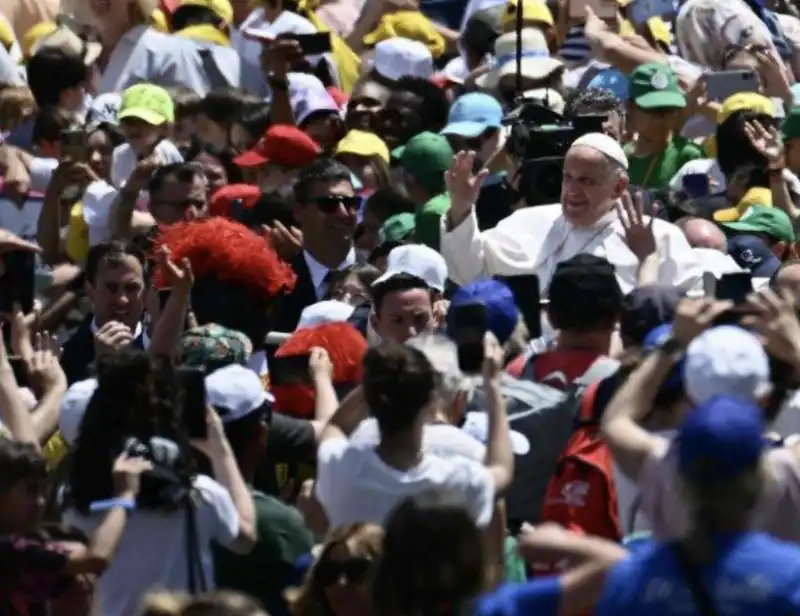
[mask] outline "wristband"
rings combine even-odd
[[[672,337],[669,337],[656,347],[656,349],[672,358],[676,358],[684,352],[684,348],[681,343]]]
[[[90,512],[96,512],[107,511],[116,507],[120,507],[128,511],[137,509],[135,499],[129,498],[112,498],[104,500],[92,502],[89,508]]]

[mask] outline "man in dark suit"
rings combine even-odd
[[[294,331],[304,308],[323,299],[327,291],[331,275],[356,263],[356,256],[353,240],[355,232],[360,198],[356,196],[350,172],[344,165],[332,159],[321,158],[302,169],[295,185],[293,213],[303,235],[303,250],[290,262],[297,276],[297,283],[292,293],[285,298],[277,325],[278,331],[289,332]]]
[[[111,351],[130,344],[145,348],[146,337],[142,323],[146,285],[144,272],[145,260],[144,253],[131,242],[114,240],[101,243],[90,249],[85,272],[85,288],[92,305],[92,311],[63,346],[61,363],[70,385],[90,376],[90,368],[98,354]]]

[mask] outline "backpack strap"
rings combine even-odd
[[[574,384],[580,387],[586,387],[611,375],[620,366],[617,361],[607,357],[599,357],[591,364],[584,374],[574,381]]]
[[[583,392],[581,398],[577,420],[578,426],[594,425],[597,423],[595,415],[595,403],[600,383],[600,381],[595,381],[587,386]]]

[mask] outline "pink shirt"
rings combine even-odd
[[[663,541],[676,539],[688,534],[690,518],[685,494],[681,488],[677,473],[675,456],[670,452],[670,440],[663,439],[659,451],[645,460],[637,480],[637,485],[640,495],[640,511],[648,520],[655,538]],[[800,542],[800,463],[795,452],[787,448],[776,448],[768,451],[765,455],[766,468],[771,479],[766,486],[752,518],[752,528],[769,533],[782,540]]]

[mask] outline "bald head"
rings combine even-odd
[[[676,224],[682,230],[692,248],[707,248],[727,253],[727,241],[725,235],[715,223],[704,219],[691,217],[686,217],[677,221]]]

